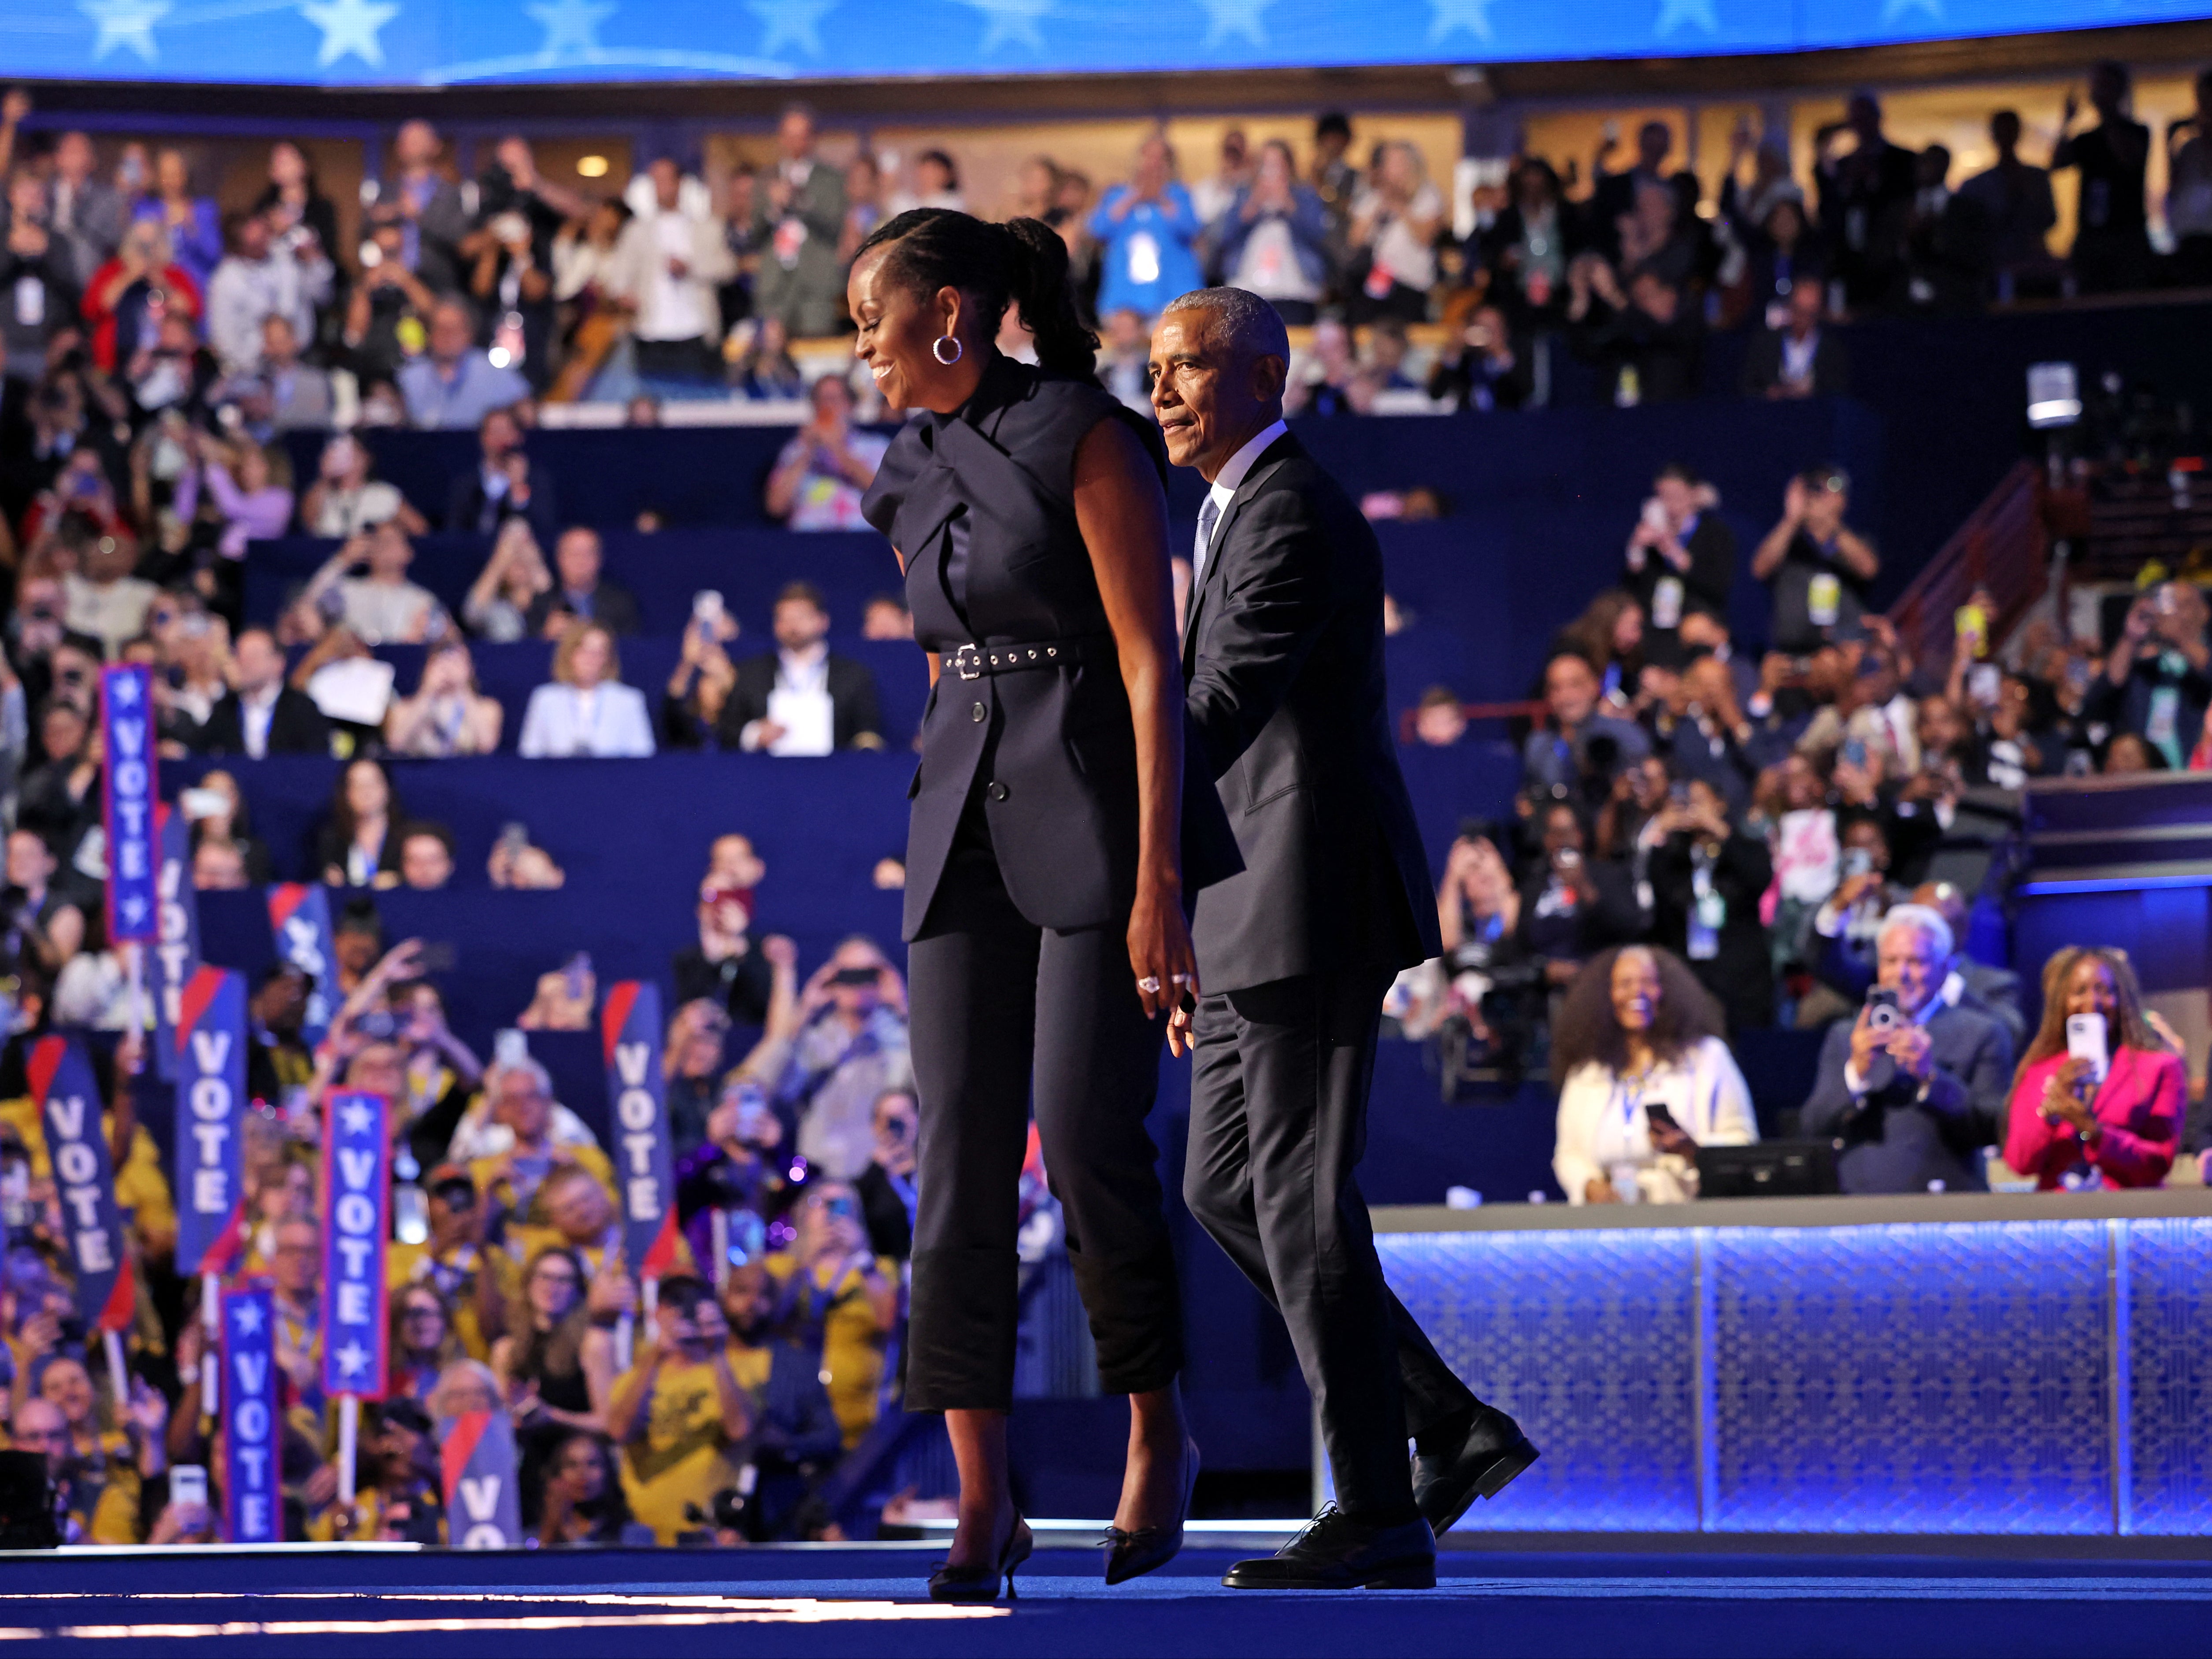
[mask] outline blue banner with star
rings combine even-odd
[[[1336,0],[1199,0],[1191,7],[1138,7],[1108,0],[747,0],[740,6],[697,0],[0,0],[10,76],[373,85],[1119,72],[1704,55],[1829,48],[2197,19],[2204,11],[2195,0],[1589,0],[1575,7],[1521,0],[1388,0],[1355,7]]]
[[[111,665],[102,669],[103,807],[108,877],[106,885],[106,925],[110,943],[152,943],[158,932],[155,764],[149,666],[139,664]]]
[[[385,1247],[389,1231],[389,1103],[384,1096],[355,1091],[333,1091],[326,1099],[322,1176],[324,1386],[325,1395],[380,1398],[385,1391],[388,1362]]]
[[[273,1341],[273,1296],[266,1284],[251,1288],[224,1291],[220,1297],[222,1386],[220,1392],[223,1432],[222,1498],[228,1540],[234,1545],[282,1542],[283,1512],[280,1480],[279,1435],[282,1429]]]

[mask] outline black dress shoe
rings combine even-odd
[[[1199,1471],[1200,1454],[1195,1443],[1187,1443],[1184,1451],[1186,1483],[1182,1506],[1172,1526],[1152,1526],[1127,1531],[1109,1525],[1105,1536],[1108,1554],[1104,1568],[1104,1581],[1109,1587],[1151,1572],[1171,1560],[1182,1548]]]
[[[1463,1440],[1450,1451],[1416,1455],[1413,1469],[1415,1502],[1437,1537],[1441,1538],[1460,1520],[1477,1497],[1491,1498],[1535,1462],[1540,1453],[1510,1417],[1492,1407],[1478,1403]]]
[[[1269,1589],[1425,1589],[1435,1586],[1436,1541],[1425,1520],[1418,1519],[1387,1527],[1367,1526],[1331,1504],[1275,1556],[1237,1562],[1221,1582],[1229,1588]]]
[[[957,1566],[949,1563],[940,1565],[928,1581],[931,1600],[942,1602],[986,1603],[997,1601],[1002,1579],[1008,1600],[1018,1599],[1012,1581],[1015,1570],[1030,1557],[1033,1547],[1033,1534],[1026,1522],[1018,1513],[1012,1533],[994,1564]]]

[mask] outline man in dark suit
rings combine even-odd
[[[507,409],[489,411],[479,423],[480,459],[477,467],[453,479],[445,526],[451,531],[495,534],[508,517],[522,517],[543,545],[554,538],[558,520],[553,480],[526,453],[520,424]]]
[[[555,545],[555,586],[534,599],[526,614],[526,626],[533,635],[557,640],[578,620],[597,621],[618,637],[634,635],[641,630],[640,613],[635,598],[624,588],[603,578],[603,549],[599,532],[586,526],[574,526],[562,533]]]
[[[833,748],[883,748],[877,688],[867,665],[829,651],[826,641],[830,620],[822,592],[807,582],[792,582],[780,591],[774,611],[773,629],[778,650],[740,660],[717,726],[718,740],[723,747],[792,755],[823,753]]]
[[[1207,478],[1183,640],[1194,764],[1206,765],[1234,823],[1245,870],[1199,894],[1193,927],[1202,996],[1174,1019],[1195,1055],[1186,1198],[1194,1215],[1284,1316],[1320,1414],[1340,1499],[1276,1557],[1238,1563],[1224,1582],[1239,1589],[1431,1585],[1436,1537],[1537,1455],[1508,1417],[1480,1403],[1451,1372],[1386,1285],[1356,1179],[1383,994],[1398,969],[1440,953],[1429,873],[1391,736],[1383,681],[1382,563],[1376,539],[1355,506],[1281,424],[1289,345],[1278,313],[1245,291],[1217,288],[1182,296],[1162,317],[1152,346],[1152,399],[1172,459]]]
[[[1784,329],[1764,329],[1749,342],[1741,374],[1741,389],[1747,396],[1772,398],[1840,396],[1849,392],[1848,362],[1843,345],[1820,321],[1824,301],[1821,284],[1814,277],[1799,277],[1792,285],[1788,300],[1789,319]]]
[[[233,652],[237,672],[235,687],[215,702],[192,746],[202,754],[260,758],[270,754],[329,754],[329,723],[308,696],[283,684],[284,656],[267,629],[248,629],[240,634]]]
[[[1944,988],[1954,950],[1950,928],[1939,913],[1923,906],[1905,903],[1888,912],[1878,939],[1878,986],[1895,994],[1897,1021],[1884,1028],[1869,1006],[1848,1024],[1840,1020],[1830,1028],[1822,1048],[1815,1085],[1801,1114],[1801,1133],[1810,1138],[1842,1139],[1839,1183],[1846,1193],[1898,1194],[1984,1189],[1980,1150],[2002,1139],[2013,1057],[2010,1042],[1993,1017],[1945,1000]]]

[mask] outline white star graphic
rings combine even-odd
[[[369,1367],[370,1355],[357,1340],[351,1340],[337,1352],[343,1371],[349,1375],[366,1371]]]
[[[119,902],[119,907],[127,923],[135,923],[144,919],[147,908],[146,901],[140,896],[134,894],[124,896]]]
[[[259,1304],[250,1301],[242,1301],[233,1304],[231,1313],[234,1333],[248,1335],[258,1334],[263,1328],[263,1316]]]
[[[1439,43],[1455,32],[1463,29],[1484,42],[1492,39],[1492,30],[1486,13],[1492,0],[1429,0],[1432,14],[1428,36],[1431,44]]]
[[[1714,9],[1715,0],[1663,0],[1654,33],[1664,37],[1684,25],[1692,23],[1710,33],[1718,32]]]
[[[821,20],[841,0],[747,0],[748,9],[761,20],[766,30],[758,49],[763,56],[773,55],[786,45],[809,56],[819,57],[823,52],[817,28]]]
[[[1044,46],[1037,23],[1052,10],[1052,0],[957,0],[960,3],[981,13],[988,21],[977,51],[987,54],[1001,44],[1016,44],[1042,52]]]
[[[1264,47],[1269,43],[1267,34],[1261,15],[1275,0],[1200,0],[1208,15],[1208,27],[1202,45],[1210,47],[1223,44],[1232,35],[1241,36],[1255,46]]]
[[[137,706],[140,699],[140,684],[137,674],[118,674],[108,682],[111,696],[119,707],[131,708]]]
[[[401,6],[388,0],[310,0],[298,8],[302,15],[323,33],[317,59],[318,67],[327,67],[350,53],[372,67],[382,67],[385,57],[376,31],[400,13]]]
[[[1900,21],[1906,13],[1915,11],[1923,13],[1933,23],[1941,24],[1945,21],[1942,0],[1884,0],[1881,21],[1885,27]]]
[[[549,3],[529,3],[523,9],[544,28],[546,33],[542,54],[548,58],[588,58],[599,55],[602,50],[597,39],[598,26],[618,9],[611,0],[550,0]]]
[[[367,1135],[372,1133],[374,1126],[374,1114],[365,1102],[356,1098],[348,1101],[340,1109],[339,1115],[343,1127],[347,1133],[356,1135]]]
[[[93,50],[95,61],[101,60],[118,47],[128,47],[149,65],[157,60],[157,48],[152,34],[152,26],[174,9],[170,0],[78,0],[77,9],[98,26],[99,33]]]

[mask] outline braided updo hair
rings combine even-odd
[[[911,290],[927,296],[949,285],[972,298],[994,335],[1009,305],[1018,307],[1021,321],[1034,337],[1040,365],[1051,373],[1085,379],[1094,377],[1098,337],[1084,323],[1077,309],[1065,244],[1057,232],[1036,218],[1018,218],[1001,225],[945,208],[922,207],[899,215],[880,225],[863,241],[855,257],[884,247],[887,274]]]

